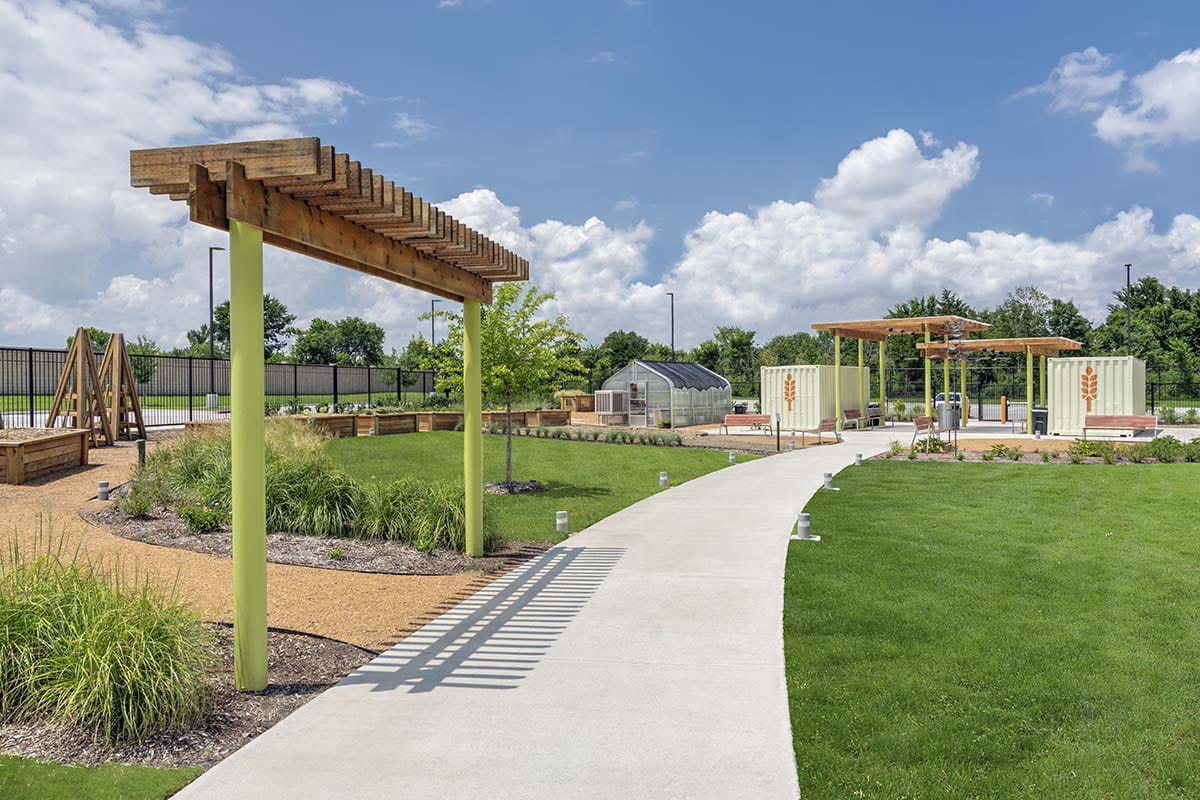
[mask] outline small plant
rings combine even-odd
[[[1050,453],[1042,453],[1041,458],[1042,463],[1050,463]]]
[[[1115,449],[1106,451],[1102,454],[1102,459],[1105,464],[1111,465],[1116,463],[1117,457]]]
[[[118,510],[127,516],[134,519],[144,519],[149,517],[154,507],[153,499],[150,491],[139,483],[134,483],[127,495],[117,501]]]
[[[902,420],[906,418],[907,406],[903,400],[897,399],[894,403],[893,409],[896,418]]]
[[[345,548],[335,548],[328,551],[327,556],[332,560],[339,560],[343,558],[346,553]]]
[[[1088,440],[1074,440],[1069,447],[1069,452],[1080,455],[1082,457],[1098,457],[1103,459],[1107,453],[1115,453],[1116,448],[1111,442]]]
[[[1200,410],[1194,407],[1189,407],[1184,413],[1182,418],[1184,423],[1192,426],[1200,424]]]
[[[1189,463],[1200,463],[1200,439],[1183,444],[1183,460]]]
[[[1072,464],[1083,464],[1083,456],[1076,452],[1069,452],[1069,458]]]
[[[212,533],[221,529],[224,523],[225,515],[222,510],[197,507],[193,506],[186,506],[179,511],[181,517],[192,532],[200,534]]]
[[[1022,448],[1018,446],[1013,446],[1008,449],[1007,456],[1009,460],[1016,462],[1021,460],[1023,456]]]
[[[990,462],[990,461],[994,461],[995,457],[993,453],[988,451],[981,454],[982,460]]]
[[[1159,410],[1159,416],[1161,424],[1166,425],[1176,424],[1179,420],[1179,415],[1175,408],[1163,406]]]
[[[959,461],[964,461],[965,457],[965,456],[963,452],[960,452],[956,453],[956,460]]]
[[[891,440],[888,445],[888,453],[889,457],[900,455],[904,450],[905,447],[901,441],[897,440]]]
[[[1139,445],[1131,445],[1126,448],[1126,453],[1131,463],[1140,464],[1145,462],[1148,456],[1147,450],[1145,445],[1137,444]]]
[[[917,459],[918,451],[917,447],[913,446],[908,453],[908,460],[912,461]]]

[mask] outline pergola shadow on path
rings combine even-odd
[[[900,335],[923,335],[924,340],[916,345],[924,357],[924,403],[927,415],[933,415],[932,360],[941,359],[943,363],[943,390],[948,401],[951,393],[950,361],[958,361],[960,373],[960,385],[966,386],[966,362],[972,354],[1004,352],[1023,352],[1026,356],[1026,391],[1028,408],[1033,407],[1033,358],[1039,356],[1041,373],[1041,405],[1046,405],[1046,360],[1065,350],[1080,350],[1081,343],[1060,337],[988,338],[970,339],[968,334],[990,330],[990,324],[956,315],[933,316],[820,323],[813,324],[813,329],[831,334],[834,340],[835,406],[839,431],[843,425],[840,375],[842,338],[858,340],[858,366],[864,366],[865,341],[879,342],[879,400],[881,411],[886,412],[886,343],[889,337]],[[865,406],[867,393],[865,372],[859,370],[860,396]],[[966,401],[961,403],[961,423],[966,426],[969,410]],[[1034,417],[1031,412],[1027,417],[1027,432],[1033,435]],[[941,341],[933,341],[936,335]]]
[[[188,204],[190,221],[229,232],[231,350],[232,499],[234,584],[235,685],[242,690],[262,690],[268,684],[265,507],[263,260],[264,243],[463,303],[464,331],[464,470],[467,554],[482,556],[482,441],[480,339],[481,304],[491,303],[493,282],[527,280],[528,262],[346,155],[311,137],[139,150],[130,152],[131,185]]]

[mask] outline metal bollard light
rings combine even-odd
[[[105,480],[98,481],[98,489],[97,500],[106,501],[109,499],[109,482]]]
[[[820,541],[822,537],[811,534],[810,514],[801,512],[797,514],[795,538],[799,540],[816,541]]]
[[[736,459],[735,452],[731,450],[728,454],[728,460],[730,464],[735,463]]]
[[[855,466],[862,466],[863,461],[863,457],[861,453],[856,453],[855,455],[854,462]]]
[[[560,533],[569,533],[568,526],[568,511],[556,511],[556,530]]]
[[[659,483],[660,487],[665,487],[669,485],[668,471],[661,471],[659,475]]]
[[[832,491],[839,491],[839,489],[833,486],[833,473],[823,473],[823,488]]]

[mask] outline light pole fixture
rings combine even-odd
[[[206,400],[206,406],[216,407],[215,376],[215,345],[214,341],[215,331],[214,302],[214,278],[213,257],[214,251],[225,251],[226,248],[217,246],[208,246],[209,284],[209,324],[208,328],[209,340],[209,355],[210,375],[209,396]]]
[[[431,339],[430,341],[431,347],[436,344],[435,333],[435,304],[440,303],[441,299],[431,299]]]
[[[1127,355],[1132,355],[1132,316],[1131,293],[1131,264],[1128,263],[1124,265],[1126,269],[1126,296],[1127,318]]]
[[[674,306],[675,292],[667,292],[667,294],[670,298],[670,336],[671,360],[673,363],[676,359],[674,332],[675,323]]]

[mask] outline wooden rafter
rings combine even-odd
[[[492,282],[528,280],[528,262],[407,190],[312,137],[131,151],[131,185],[189,203],[191,220],[227,231],[229,220],[238,220],[262,229],[267,243],[456,300],[475,299],[490,303]]]
[[[986,330],[991,326],[987,323],[954,315],[933,316],[820,323],[812,324],[813,329],[848,338],[881,341],[890,336],[898,335],[923,334],[927,331],[933,335],[960,334]]]
[[[1057,356],[1061,351],[1080,350],[1083,345],[1079,342],[1061,337],[1022,337],[1024,338],[966,339],[955,342],[918,342],[916,348],[933,360],[961,353],[1025,353],[1027,346],[1034,355]]]

